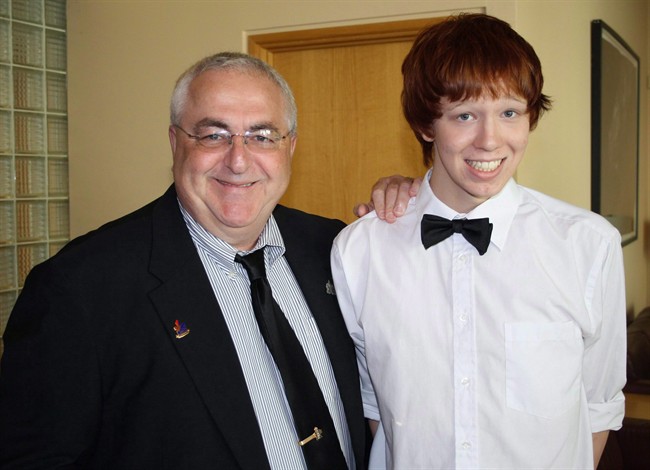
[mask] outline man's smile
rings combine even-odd
[[[502,159],[490,161],[481,161],[465,160],[468,165],[477,170],[483,172],[490,172],[496,170],[506,158],[502,158]]]

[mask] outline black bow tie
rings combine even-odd
[[[476,248],[479,254],[482,255],[487,251],[493,226],[490,222],[488,218],[474,219],[460,219],[450,220],[434,215],[424,214],[421,224],[421,236],[423,245],[426,249],[446,239],[454,233],[461,233],[465,239]]]

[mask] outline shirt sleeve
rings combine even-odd
[[[359,371],[364,412],[365,417],[371,419],[378,421],[380,419],[377,401],[371,381],[367,365],[365,353],[365,343],[363,327],[358,317],[358,313],[355,308],[354,299],[360,298],[354,295],[352,286],[347,281],[348,277],[345,268],[343,260],[339,248],[338,237],[333,246],[331,256],[331,265],[334,284],[339,305],[348,330],[355,346],[358,367]],[[350,279],[358,279],[357,277],[351,276]]]
[[[626,380],[626,309],[623,258],[620,237],[614,236],[608,241],[603,241],[599,249],[589,276],[585,301],[590,313],[594,334],[585,335],[585,351],[583,363],[583,377],[589,409],[592,433],[603,431],[621,429],[624,412],[624,398],[622,390]]]

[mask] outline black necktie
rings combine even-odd
[[[236,255],[235,260],[243,265],[250,279],[252,306],[261,332],[280,372],[284,386],[286,396],[291,409],[298,437],[301,441],[295,444],[301,446],[309,470],[336,470],[348,468],[340,445],[332,419],[314,373],[301,345],[287,319],[273,298],[271,288],[266,275],[264,261],[264,249],[260,249],[245,256]]]
[[[423,245],[426,249],[446,239],[454,233],[460,233],[471,244],[475,247],[481,256],[487,251],[493,226],[490,222],[488,218],[474,219],[458,219],[450,220],[434,215],[424,214],[421,224],[421,236]]]

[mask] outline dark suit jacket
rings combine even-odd
[[[0,467],[5,468],[49,468],[66,467],[126,469],[238,469],[257,470],[269,468],[260,433],[232,340],[201,262],[180,213],[173,185],[161,198],[135,212],[71,242],[59,254],[32,270],[11,316],[5,333],[5,350],[0,371]],[[327,292],[326,283],[331,280],[329,257],[332,240],[344,224],[278,206],[274,213],[286,245],[286,256],[321,331],[332,364],[346,412],[358,467],[363,468],[365,434],[355,355],[334,295]],[[191,329],[188,336],[177,340],[172,327],[177,319]]]

